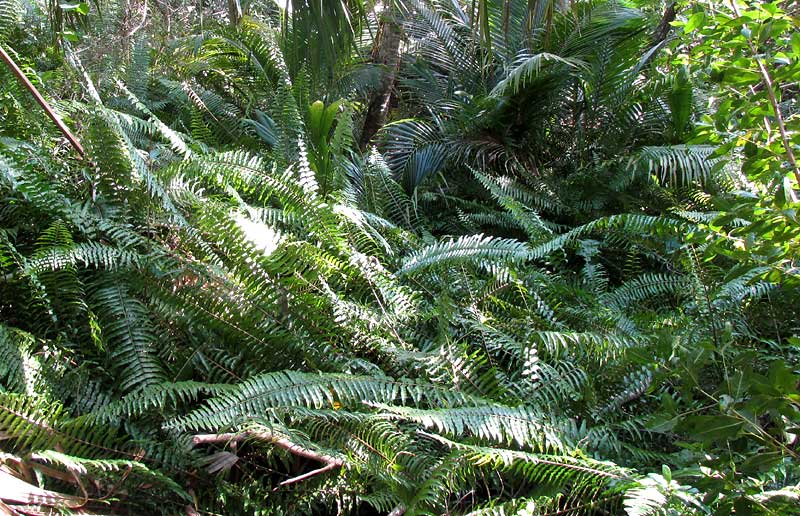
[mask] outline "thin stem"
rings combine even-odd
[[[56,113],[31,82],[1,45],[0,46],[0,57],[14,74],[30,93],[74,148],[83,158],[85,151],[77,139]]]
[[[766,90],[777,121],[778,128],[787,157],[798,185],[800,185],[800,170],[795,157],[776,95],[772,79],[765,65],[758,55],[757,49],[750,38],[746,38],[748,46],[759,69]],[[731,5],[734,13],[737,18],[742,17],[736,4],[736,0],[732,0]]]
[[[311,450],[265,429],[249,430],[236,433],[206,434],[194,435],[193,444],[234,443],[249,439],[264,441],[286,450],[291,454],[321,462],[325,466],[283,481],[278,486],[290,485],[329,471],[343,467],[346,463],[343,459]]]

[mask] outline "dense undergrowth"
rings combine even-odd
[[[0,44],[78,136],[86,154],[74,150],[7,67],[0,69],[0,512],[10,514],[365,514],[576,515],[797,514],[800,503],[798,359],[799,334],[797,175],[800,38],[792,2],[765,4],[668,4],[618,1],[570,2],[404,0],[396,2],[261,2],[195,6],[167,2],[36,5],[0,0]],[[140,28],[131,14],[143,5]]]

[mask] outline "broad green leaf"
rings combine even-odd
[[[722,415],[716,415],[712,416],[693,416],[687,419],[692,437],[698,440],[707,443],[716,442],[723,442],[737,436],[743,427],[744,423],[741,419],[732,416]]]
[[[790,44],[792,50],[792,54],[795,59],[800,59],[800,32],[796,31],[791,34]]]
[[[706,19],[705,12],[696,12],[691,15],[684,26],[684,33],[690,33],[694,31],[703,27]]]
[[[62,3],[58,5],[63,11],[70,12],[76,12],[77,14],[86,15],[89,13],[90,7],[88,3],[82,2],[77,3]]]

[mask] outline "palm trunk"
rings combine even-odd
[[[360,144],[362,149],[366,148],[374,136],[386,122],[390,106],[398,68],[400,63],[400,53],[401,31],[396,18],[396,12],[393,0],[383,0],[382,18],[372,53],[372,63],[386,66],[386,73],[372,97],[369,104],[362,130]]]

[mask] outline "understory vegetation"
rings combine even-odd
[[[0,1],[0,174],[0,514],[263,515],[800,515],[800,294],[798,194],[800,141],[800,13],[796,1],[672,2],[637,0],[212,0],[100,0],[92,3]]]

